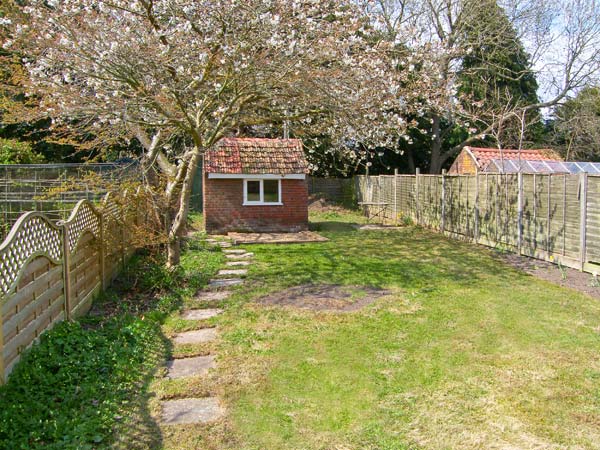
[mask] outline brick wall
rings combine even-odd
[[[449,174],[467,174],[476,175],[477,169],[472,157],[469,155],[467,151],[463,149],[457,157],[451,167],[448,171]]]
[[[283,205],[261,205],[243,206],[243,179],[209,179],[205,176],[203,187],[205,229],[207,233],[225,233],[231,231],[264,232],[283,232],[300,231],[308,229],[308,201],[307,184],[305,180],[282,180],[282,199]]]

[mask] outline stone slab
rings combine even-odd
[[[201,356],[172,360],[167,362],[167,367],[168,371],[167,376],[168,378],[175,379],[206,374],[208,370],[215,367],[215,360],[214,356],[211,355],[207,356]]]
[[[242,276],[247,275],[248,270],[246,269],[224,269],[219,271],[217,275],[222,276],[232,276],[230,275]]]
[[[222,248],[227,248],[232,247],[232,244],[228,242],[219,242],[218,245]]]
[[[216,338],[217,334],[216,328],[204,328],[204,329],[189,331],[180,333],[176,335],[173,339],[174,342],[178,344],[192,344],[203,343],[212,341]]]
[[[227,249],[222,251],[224,252],[222,253],[229,254],[242,254],[247,253],[247,251],[243,249]]]
[[[230,261],[226,262],[226,266],[230,267],[243,266],[250,266],[252,263],[250,261],[246,261],[242,260],[243,261]]]
[[[248,259],[253,257],[255,253],[249,252],[241,254],[225,254],[226,258],[231,259]]]
[[[209,281],[209,287],[214,288],[227,287],[242,284],[244,280],[239,278],[226,278],[224,279],[213,279]]]
[[[312,231],[300,231],[302,232],[279,233],[245,233],[231,232],[227,235],[233,240],[235,244],[283,244],[319,242],[326,242],[328,239]]]
[[[231,292],[226,290],[221,290],[219,291],[201,291],[196,295],[195,300],[200,301],[212,302],[221,301],[227,299],[231,294]]]
[[[181,424],[210,423],[220,419],[224,414],[224,409],[219,403],[217,399],[213,397],[207,398],[191,398],[174,400],[170,400],[162,402],[162,422],[168,425]]]
[[[217,308],[210,308],[208,309],[193,309],[185,311],[182,315],[182,318],[189,320],[203,320],[211,318],[221,314],[224,310]]]

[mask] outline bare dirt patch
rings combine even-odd
[[[510,253],[501,254],[501,259],[508,264],[529,274],[537,278],[541,279],[582,292],[600,300],[600,287],[593,285],[593,276],[588,273],[565,267],[561,268],[557,265],[548,262]]]
[[[260,298],[256,302],[263,305],[276,306],[288,306],[316,311],[324,311],[345,312],[356,311],[391,293],[390,291],[366,286],[319,285],[311,284],[307,284],[286,289],[270,295]]]
[[[309,196],[308,203],[308,208],[310,212],[314,212],[323,213],[329,212],[344,213],[348,210],[342,206],[319,195],[313,194]]]

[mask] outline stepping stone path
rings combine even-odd
[[[203,320],[211,318],[221,314],[224,310],[215,308],[211,309],[194,309],[186,311],[182,316],[185,320]]]
[[[219,271],[217,275],[222,276],[229,276],[233,275],[242,276],[246,275],[248,271],[247,269],[224,269]]]
[[[194,424],[210,423],[218,420],[226,413],[216,397],[209,397],[205,398],[188,398],[162,401],[162,421],[165,425]],[[167,377],[171,379],[179,379],[192,376],[203,375],[216,366],[214,355],[175,359],[167,362]],[[231,295],[230,291],[221,288],[242,284],[244,280],[240,278],[216,278],[209,281],[208,288],[197,294],[195,298],[198,302],[216,302],[225,300]],[[229,242],[210,238],[205,241],[214,246],[225,248],[224,252],[226,257],[231,260],[225,264],[229,267],[245,267],[251,264],[249,260],[255,255],[242,249],[228,249],[233,245]],[[217,328],[204,328],[196,330],[179,333],[172,339],[175,344],[191,344],[209,342],[217,338]],[[182,313],[182,318],[189,320],[205,320],[221,314],[224,310],[217,308],[190,309]],[[218,276],[242,276],[247,274],[247,269],[225,269],[219,271]]]
[[[173,379],[182,378],[197,375],[203,375],[208,372],[208,370],[215,367],[215,356],[201,356],[178,359],[172,360],[167,362],[167,368],[168,370],[167,377]]]
[[[231,259],[249,259],[253,257],[254,255],[253,253],[249,252],[241,254],[225,254],[226,258]]]
[[[216,328],[203,328],[205,329],[194,330],[180,333],[175,336],[172,340],[177,344],[192,344],[209,342],[215,340],[217,335]]]
[[[177,424],[209,423],[217,420],[224,415],[224,409],[220,405],[216,398],[189,398],[166,401],[162,403],[163,413],[163,422],[170,425]]]
[[[251,265],[251,262],[249,261],[228,261],[227,263],[226,261],[226,266],[230,267],[243,266],[247,266]]]
[[[231,291],[222,290],[220,291],[203,291],[196,295],[195,299],[198,301],[215,302],[227,299],[231,295]]]
[[[214,288],[227,287],[236,285],[244,283],[243,282],[243,280],[239,278],[226,278],[224,279],[213,279],[209,281],[209,287]]]

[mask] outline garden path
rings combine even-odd
[[[162,401],[162,422],[167,425],[208,423],[216,421],[224,415],[225,411],[217,397],[207,397],[203,398],[188,398]],[[222,278],[236,275],[240,277],[247,275],[247,269],[224,269],[219,271],[216,278],[210,280],[208,286],[196,296],[196,300],[202,304],[219,302],[227,299],[232,294],[227,288],[244,283],[244,278]],[[216,367],[215,355],[208,355],[174,359],[167,362],[167,377],[173,379],[204,375],[211,369]],[[232,246],[231,242],[206,239],[209,244],[221,247],[228,260],[227,267],[250,266],[253,254],[241,249],[228,249]],[[200,328],[200,329],[179,333],[172,338],[173,345],[209,342],[217,338],[217,328]],[[196,308],[182,312],[182,319],[193,320],[200,322],[217,316],[224,311],[219,308]]]

